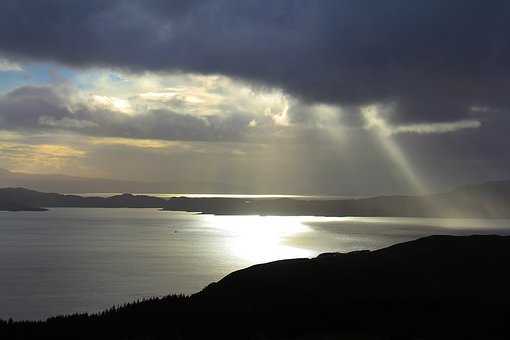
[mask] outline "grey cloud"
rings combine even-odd
[[[0,72],[18,72],[23,70],[23,68],[18,64],[2,58],[0,58]]]
[[[25,86],[13,90],[0,98],[0,121],[4,129],[15,128],[19,126],[32,127],[38,126],[39,118],[43,116],[53,117],[55,119],[62,119],[70,114],[62,98],[55,90],[50,87],[45,87]]]
[[[359,128],[339,127],[338,136],[331,136],[322,130],[299,125],[284,130],[274,139],[265,138],[265,143],[238,143],[245,135],[249,117],[241,115],[221,116],[198,118],[161,110],[144,112],[133,115],[82,106],[70,106],[71,90],[48,87],[22,87],[0,98],[0,127],[5,128],[7,122],[11,130],[28,132],[19,138],[24,142],[21,146],[7,140],[0,155],[16,157],[26,163],[26,144],[64,144],[86,152],[75,161],[87,168],[91,167],[114,176],[120,173],[133,178],[149,177],[165,180],[170,172],[178,180],[192,180],[197,178],[214,182],[220,170],[230,184],[248,184],[249,191],[257,192],[320,193],[363,195],[379,193],[411,192],[394,163],[372,131]],[[427,181],[431,190],[490,179],[506,178],[510,161],[507,132],[510,116],[498,111],[484,110],[479,113],[483,124],[477,129],[465,129],[453,134],[440,134],[429,136],[402,133],[392,136],[415,168]],[[60,129],[95,136],[176,139],[194,141],[215,141],[236,140],[232,143],[176,143],[190,148],[140,148],[114,144],[89,145],[86,140],[71,135],[66,139],[47,133],[42,138],[31,131],[60,131]],[[30,119],[19,116],[30,112],[44,102],[47,110],[41,110],[39,115],[29,115]],[[72,174],[75,169],[75,163],[70,163],[66,169]],[[5,115],[4,107],[8,107],[12,110]],[[243,156],[238,156],[234,150],[240,150]],[[196,164],[209,164],[204,168]],[[98,125],[91,125],[83,122],[93,122]],[[23,107],[25,102],[29,109]]]
[[[24,86],[10,92],[0,98],[0,126],[6,130],[33,131],[48,131],[65,130],[93,136],[178,140],[203,141],[238,141],[243,139],[252,117],[241,115],[210,116],[198,117],[174,112],[167,110],[151,110],[130,115],[124,113],[91,106],[86,103],[73,103],[71,99],[73,93],[70,89],[46,86]]]
[[[134,70],[179,71],[206,73],[219,73],[250,80],[258,84],[280,87],[306,101],[331,103],[354,106],[379,102],[394,103],[396,112],[395,120],[410,122],[451,121],[468,117],[471,105],[509,108],[507,92],[510,87],[510,4],[503,0],[436,0],[424,1],[390,0],[386,1],[344,0],[318,1],[284,0],[268,1],[197,1],[119,0],[105,1],[5,0],[0,3],[0,51],[9,56],[25,59],[53,60],[77,66],[106,65]]]
[[[66,129],[80,129],[84,128],[97,127],[99,124],[89,121],[76,119],[65,117],[61,119],[56,119],[52,117],[48,116],[40,116],[38,120],[39,125],[59,128]]]

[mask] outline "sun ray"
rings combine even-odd
[[[392,138],[390,133],[388,133],[389,128],[386,122],[379,114],[377,106],[369,106],[361,109],[368,128],[375,128],[374,134],[390,159],[395,164],[406,181],[414,192],[421,195],[427,193],[426,186],[421,178],[417,174],[417,172],[401,149]]]

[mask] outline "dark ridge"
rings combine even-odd
[[[510,258],[510,236],[458,236],[432,236],[378,250],[319,256],[313,259],[292,259],[257,265],[232,273],[191,297],[171,296],[134,303],[93,315],[75,315],[52,318],[44,322],[0,322],[0,338],[5,339],[483,339],[507,339],[510,335],[510,278],[507,268]]]
[[[166,200],[152,196],[125,194],[108,197],[84,197],[76,195],[66,195],[55,193],[44,193],[23,188],[4,188],[0,190],[0,202],[13,202],[26,204],[31,206],[35,206],[48,208],[55,207],[90,207],[113,208],[161,208],[165,206]]]
[[[501,181],[460,188],[451,192],[421,196],[385,196],[359,199],[315,200],[290,199],[286,198],[276,199],[261,198],[255,199],[233,198],[194,198],[178,197],[166,199],[144,195],[123,194],[110,197],[83,197],[75,195],[66,195],[54,193],[43,193],[21,188],[8,188],[0,189],[0,203],[9,202],[32,207],[90,207],[113,208],[159,208],[163,210],[199,212],[220,215],[232,215],[255,214],[259,215],[328,216],[363,216],[396,217],[453,217],[476,218],[510,218],[510,181]]]

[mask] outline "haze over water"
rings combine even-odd
[[[330,195],[298,195],[276,194],[201,194],[179,193],[174,193],[170,194],[166,193],[134,193],[134,195],[144,195],[162,198],[189,197],[187,198],[234,198],[257,199],[276,199],[283,198],[309,200],[331,200],[340,199],[361,198],[365,196],[352,196]],[[72,195],[76,195],[84,197],[109,197],[119,195],[123,193],[118,192],[116,193],[72,193]]]
[[[47,212],[0,213],[0,307],[0,318],[37,319],[59,314],[79,312],[93,312],[140,298],[173,293],[194,293],[231,272],[253,264],[287,258],[312,257],[324,252],[337,251],[344,252],[362,249],[374,249],[432,234],[468,234],[485,233],[510,234],[510,220],[477,220],[406,218],[340,218],[277,216],[218,216],[176,212],[165,212],[154,209],[55,208]]]

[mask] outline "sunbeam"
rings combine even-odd
[[[390,159],[398,168],[398,169],[415,193],[420,194],[424,194],[427,192],[426,187],[421,178],[418,176],[416,171],[400,148],[391,137],[390,130],[386,122],[379,114],[377,106],[373,105],[362,109],[363,117],[364,118],[368,128],[373,128],[375,133],[374,134]]]

